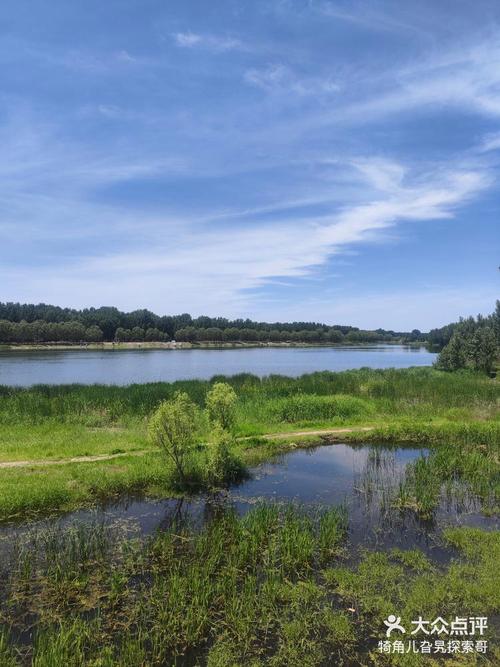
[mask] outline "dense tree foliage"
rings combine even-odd
[[[159,316],[146,309],[124,313],[113,307],[90,308],[78,310],[43,304],[0,303],[0,343],[88,342],[111,341],[123,342],[136,341],[223,342],[266,342],[326,343],[403,342],[424,341],[426,336],[416,329],[411,332],[399,332],[388,330],[365,331],[355,327],[339,325],[330,326],[313,322],[267,323],[243,319],[229,320],[225,318],[204,316],[193,318],[188,314],[169,316]]]
[[[442,333],[442,340],[448,339],[441,351],[436,364],[438,368],[450,371],[458,370],[464,368],[470,368],[488,373],[492,372],[500,356],[500,301],[496,301],[496,311],[488,317],[479,316],[476,318],[470,317],[436,331]],[[438,334],[435,334],[434,340],[438,340]]]

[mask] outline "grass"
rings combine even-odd
[[[498,513],[500,506],[500,423],[494,422],[444,423],[419,425],[409,422],[404,422],[374,429],[366,434],[345,434],[344,440],[359,441],[361,436],[365,442],[377,442],[427,445],[431,447],[429,455],[409,464],[406,469],[406,479],[400,488],[396,503],[402,508],[415,510],[422,518],[432,518],[434,512],[445,494],[468,496],[476,499],[484,513],[489,515]]]
[[[0,462],[7,461],[45,459],[60,459],[78,456],[98,455],[148,449],[150,446],[147,440],[145,429],[142,424],[130,424],[127,428],[114,426],[95,428],[89,428],[81,424],[60,423],[50,419],[40,423],[34,424],[19,423],[3,425],[0,435]]]
[[[175,491],[170,472],[146,439],[147,419],[160,402],[180,390],[184,391],[201,407],[213,382],[224,378],[217,377],[210,381],[192,381],[124,386],[39,386],[27,389],[0,387],[0,461],[57,459],[89,455],[126,454],[151,449],[147,456],[124,456],[112,461],[16,469],[0,469],[0,519],[60,509],[68,509],[130,491],[165,495]],[[288,447],[286,440],[273,443],[259,439],[260,434],[308,429],[363,425],[376,427],[371,433],[345,435],[345,439],[427,443],[433,446],[448,443],[490,447],[499,441],[498,401],[499,391],[497,382],[479,374],[469,373],[444,374],[429,367],[400,370],[359,370],[336,373],[324,372],[293,378],[271,376],[261,379],[246,373],[225,379],[235,388],[238,395],[235,435],[241,438],[236,449],[245,463],[252,464]]]
[[[59,665],[99,667],[151,665],[206,665],[210,667],[291,667],[442,664],[417,655],[409,662],[399,656],[384,656],[377,652],[377,640],[384,638],[383,619],[396,611],[406,628],[420,615],[429,618],[476,615],[491,616],[500,605],[500,591],[492,585],[500,563],[500,534],[467,528],[447,529],[444,539],[458,554],[447,567],[438,567],[418,551],[363,552],[355,565],[345,560],[346,516],[341,508],[306,514],[294,507],[259,506],[240,519],[231,511],[223,513],[198,530],[178,526],[147,539],[129,539],[116,528],[95,525],[45,529],[12,544],[10,558],[3,561],[5,588],[0,604],[3,628],[0,634],[0,662],[7,667],[29,664],[44,667]],[[482,664],[496,665],[500,654],[494,636],[487,632],[490,648]],[[27,619],[37,628],[32,634],[25,631]]]
[[[215,381],[228,381],[238,393],[238,433],[244,436],[251,429],[254,433],[266,432],[271,425],[280,425],[284,410],[300,403],[299,420],[309,422],[324,419],[338,418],[339,422],[354,417],[366,418],[371,408],[376,416],[426,419],[440,417],[452,420],[489,419],[497,414],[499,392],[498,384],[485,376],[468,372],[444,373],[427,367],[397,370],[379,370],[365,369],[341,372],[320,372],[293,378],[272,375],[262,379],[244,373],[228,378],[218,376],[209,381],[194,380],[169,383],[151,383],[124,387],[103,385],[41,385],[27,389],[0,387],[0,424],[38,424],[48,422],[78,424],[89,427],[127,426],[148,417],[161,400],[172,397],[176,391],[184,391],[200,406],[204,405],[205,395]],[[324,413],[325,397],[334,397],[339,401]],[[362,399],[364,403],[353,401],[349,404],[350,397]]]

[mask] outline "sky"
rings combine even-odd
[[[50,0],[18,0],[0,6],[0,300],[78,307],[113,305],[126,310],[146,307],[160,314],[191,313],[272,321],[309,320],[371,328],[426,330],[471,314],[490,313],[499,294],[500,130],[500,4],[495,0],[421,0],[414,2],[367,0]]]

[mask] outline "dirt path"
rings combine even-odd
[[[312,436],[319,435],[317,436],[340,435],[344,433],[348,433],[360,431],[364,432],[373,430],[375,427],[348,427],[350,428],[332,429],[310,430],[302,431],[284,432],[268,434],[261,436],[257,436],[267,439],[281,439],[297,437]]]
[[[25,460],[0,462],[0,469],[37,466],[60,465],[71,463],[77,463],[94,462],[110,460],[121,457],[130,456],[142,456],[153,450],[141,450],[139,451],[121,452],[116,454],[80,456],[63,459],[43,459]]]
[[[104,461],[127,456],[142,456],[154,450],[141,450],[137,451],[123,452],[113,454],[79,456],[63,459],[44,459],[24,460],[0,462],[0,469],[16,468],[38,466],[63,465],[71,463],[80,463]],[[359,431],[365,432],[373,430],[373,427],[353,427],[351,428],[312,430],[274,433],[257,436],[268,440],[293,438],[298,437],[339,435]]]

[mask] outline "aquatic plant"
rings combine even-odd
[[[438,566],[417,550],[396,549],[389,552],[363,552],[355,563],[346,563],[341,554],[346,538],[345,508],[306,513],[304,509],[263,504],[239,519],[231,510],[219,514],[199,530],[181,524],[144,539],[132,539],[117,527],[90,524],[84,527],[40,528],[23,538],[12,554],[1,597],[0,664],[11,667],[29,664],[44,667],[59,665],[119,666],[204,664],[214,667],[327,665],[352,666],[388,664],[376,650],[376,642],[383,632],[382,620],[396,609],[405,626],[420,615],[431,618],[494,613],[500,602],[498,590],[493,585],[500,561],[500,536],[496,533],[467,528],[447,529],[445,539],[461,555],[446,566]],[[488,631],[490,664],[495,664],[496,638]],[[31,562],[28,568],[17,565],[20,553]],[[33,633],[25,632],[27,619],[37,627]],[[65,568],[71,573],[61,580]],[[60,553],[52,547],[59,541]]]

